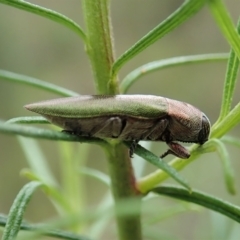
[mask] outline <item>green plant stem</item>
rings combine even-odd
[[[119,87],[117,79],[117,75],[111,75],[111,71],[114,60],[112,45],[112,40],[111,27],[109,15],[109,0],[82,0],[85,18],[87,39],[86,44],[86,49],[89,56],[93,71],[96,88],[98,94],[115,94],[119,93]],[[138,193],[135,184],[135,179],[131,163],[127,149],[123,144],[118,141],[112,141],[103,149],[105,149],[108,160],[112,189],[116,207],[121,200],[124,199],[134,198]],[[139,210],[137,214],[129,216],[119,216],[116,209],[117,226],[120,240],[141,240],[140,207],[139,203]]]
[[[129,153],[127,148],[121,143],[118,143],[114,145],[110,145],[105,149],[109,164],[109,172],[111,179],[112,190],[116,204],[123,199],[136,197],[139,194],[137,188],[136,190],[136,185],[130,158],[129,157]],[[127,216],[117,216],[117,220],[119,235],[119,239],[124,240],[142,240],[141,234],[140,211],[140,197],[139,199],[139,210],[138,214]]]
[[[85,15],[85,19],[87,30],[87,38],[86,49],[89,56],[92,67],[96,87],[98,94],[116,94],[119,90],[118,91],[117,77],[110,79],[110,73],[114,60],[112,45],[111,38],[112,40],[111,31],[109,16],[109,0],[83,0],[83,7]]]

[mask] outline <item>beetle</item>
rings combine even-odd
[[[198,109],[187,103],[159,96],[147,95],[82,95],[82,96],[62,98],[44,101],[26,105],[25,108],[41,115],[54,124],[64,129],[63,131],[72,133],[82,137],[113,138],[132,142],[130,149],[130,156],[132,155],[139,140],[160,141],[164,141],[170,148],[160,157],[162,158],[170,154],[172,154],[180,158],[186,159],[190,157],[190,152],[176,141],[203,144],[208,140],[210,129],[210,122],[206,115]]]

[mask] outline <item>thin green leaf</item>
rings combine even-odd
[[[210,140],[205,143],[205,144],[200,146],[196,144],[191,145],[188,149],[191,154],[190,158],[186,160],[185,160],[178,158],[174,158],[169,164],[171,167],[179,171],[185,167],[198,158],[201,154],[215,151],[215,148],[211,142],[211,140]],[[167,179],[168,177],[169,179],[169,174],[164,171],[160,169],[157,169],[157,170],[146,176],[138,181],[138,188],[141,192],[145,193],[152,189],[155,186],[161,183]]]
[[[180,240],[180,237],[175,235],[174,232],[175,231],[167,231],[167,229],[161,229],[161,231],[158,230],[160,229],[155,227],[157,226],[152,226],[151,228],[150,226],[146,229],[144,229],[143,236],[144,239],[153,240],[157,240],[161,239],[166,240]]]
[[[210,209],[220,213],[240,223],[240,208],[228,202],[224,201],[223,200],[206,194],[199,191],[194,190],[193,189],[191,193],[183,188],[171,186],[161,186],[163,187],[158,187],[151,190],[151,192],[153,192],[157,194],[164,195],[189,202],[195,203],[202,206]]]
[[[218,122],[222,120],[229,112],[231,108],[233,96],[237,80],[237,76],[239,68],[239,59],[237,55],[235,53],[233,49],[231,49],[230,55],[228,63],[227,70],[225,78],[224,89],[222,100],[220,116],[219,117]],[[240,22],[239,20],[237,28],[238,34],[240,34]]]
[[[32,170],[25,170],[20,172],[29,179],[38,181],[44,184],[45,188],[44,189],[50,197],[50,199],[61,216],[64,212],[68,212],[71,208],[66,200],[64,195],[60,192],[58,184],[50,168],[47,160],[40,148],[38,142],[34,139],[26,138],[17,136],[19,142],[25,154],[27,161]]]
[[[114,77],[122,66],[128,61],[136,55],[151,45],[159,39],[178,26],[193,15],[203,7],[204,3],[205,5],[206,0],[185,0],[183,4],[174,12],[167,18],[161,23],[153,29],[141,39],[136,43],[121,56],[120,56],[114,64],[112,69],[112,73],[113,77]]]
[[[77,142],[83,142],[99,144],[100,145],[106,143],[105,141],[100,139],[94,138],[84,138],[60,132],[44,129],[37,128],[35,127],[23,126],[16,124],[6,124],[0,121],[0,132],[6,133],[9,134],[15,134],[27,137],[31,137],[36,138],[52,140],[57,140]],[[64,209],[68,211],[69,211],[69,207],[65,200],[65,199],[62,198],[60,193],[59,193],[58,189],[53,186],[49,185],[46,185],[46,190],[59,205]],[[32,174],[33,178],[41,180],[41,176],[40,178],[33,173]]]
[[[212,13],[214,18],[217,23],[223,34],[234,51],[240,60],[240,38],[236,30],[231,18],[228,13],[227,8],[224,4],[222,0],[210,0],[208,1],[209,3],[210,9]]]
[[[28,124],[49,124],[49,121],[45,119],[46,118],[39,116],[35,116],[37,117],[19,117],[10,119],[7,121],[5,122],[8,124],[17,123],[21,124],[19,123]]]
[[[222,121],[217,124],[213,125],[211,130],[211,134],[210,138],[220,138],[224,135],[229,131],[240,123],[240,103],[238,103],[228,114]]]
[[[77,235],[72,233],[56,229],[50,230],[48,225],[45,226],[44,224],[30,224],[25,221],[23,222],[22,222],[20,226],[20,230],[22,230],[34,232],[38,232],[39,234],[40,235],[53,237],[61,239],[74,240],[90,240],[90,239],[84,236]],[[0,215],[0,226],[5,226],[7,221],[7,217],[2,215]]]
[[[58,86],[41,80],[24,75],[19,74],[3,70],[0,70],[0,80],[5,80],[15,82],[32,86],[54,93],[59,94],[59,95],[68,97],[71,96],[78,96],[79,94],[75,92]]]
[[[238,224],[232,221],[229,221],[229,219],[218,213],[213,211],[211,211],[209,215],[210,215],[210,222],[212,231],[211,238],[212,239],[224,240],[226,239],[230,240],[239,239],[237,238],[231,238],[232,231],[235,224],[236,225],[239,227],[239,225]]]
[[[83,174],[86,174],[84,175],[90,176],[98,180],[99,180],[109,187],[111,183],[110,180],[109,176],[98,170],[89,168],[87,167],[81,167],[80,171],[82,175]]]
[[[47,193],[51,198],[50,198],[60,215],[64,213],[63,208],[67,213],[71,208],[66,200],[60,192],[58,188],[57,183],[52,174],[47,162],[44,157],[42,152],[39,147],[37,141],[33,139],[29,139],[22,137],[17,136],[26,156],[26,158],[32,170],[27,170],[25,169],[20,173],[31,180],[35,180],[41,182],[45,184],[45,189]],[[50,123],[46,119],[40,116],[41,117],[22,117],[11,119],[6,123]]]
[[[23,187],[15,199],[13,204],[11,207],[6,225],[6,226],[3,232],[2,240],[10,240],[15,239],[20,229],[21,224],[25,210],[32,195],[37,188],[42,185],[40,182],[30,182]]]
[[[7,134],[15,134],[27,137],[31,137],[35,138],[53,140],[69,141],[76,142],[84,142],[89,143],[104,144],[105,142],[106,141],[100,139],[94,138],[88,138],[80,137],[62,132],[53,131],[53,130],[37,128],[37,127],[24,126],[17,124],[7,124],[2,121],[0,121],[0,132]]]
[[[60,194],[64,199],[67,203],[69,207],[66,212],[64,216],[78,212],[79,213],[83,211],[86,207],[86,203],[85,194],[86,193],[84,177],[80,174],[79,174],[78,170],[81,166],[85,166],[88,153],[91,146],[87,144],[82,145],[63,142],[59,142],[58,147],[59,155],[61,156],[59,160],[59,164],[61,171],[60,170],[61,182],[61,189]],[[74,230],[78,232],[82,229],[82,224],[78,223],[79,224],[74,225]]]
[[[22,0],[0,0],[0,3],[12,6],[13,7],[27,11],[44,17],[61,24],[67,27],[72,30],[76,33],[86,42],[86,36],[84,32],[79,25],[69,18],[55,11],[39,6],[35,4],[30,3]]]
[[[222,141],[229,144],[234,145],[239,148],[240,148],[240,139],[235,137],[229,136],[225,136],[221,138]]]
[[[108,225],[103,224],[107,227],[109,226],[109,221],[111,225],[111,222],[114,215],[115,214],[122,217],[127,216],[133,216],[139,213],[140,202],[138,198],[137,199],[130,198],[132,199],[123,199],[118,202],[114,208],[113,204],[108,202],[106,206],[105,204],[100,206],[96,209],[89,209],[85,211],[87,212],[81,213],[75,213],[75,215],[71,215],[70,217],[66,217],[63,219],[57,221],[51,222],[49,222],[47,226],[47,224],[41,225],[32,225],[40,228],[39,231],[40,234],[44,234],[53,231],[49,228],[55,226],[59,228],[63,228],[70,227],[77,223],[80,223],[85,222],[83,223],[89,222],[91,228],[91,224],[98,224],[99,222],[103,222],[107,219]],[[91,238],[96,239],[100,239],[98,233],[94,234],[93,231],[98,229],[94,229],[90,228],[89,230],[88,228],[88,235],[95,235],[95,237],[91,237]],[[29,239],[37,239],[35,238],[26,238]],[[111,198],[110,194],[109,197]]]
[[[34,232],[32,236],[36,237],[43,234],[47,232],[55,231],[56,227],[58,229],[69,229],[76,225],[77,224],[92,224],[93,222],[97,222],[103,219],[104,218],[112,219],[114,216],[114,208],[112,203],[110,206],[102,207],[98,209],[92,209],[94,208],[88,209],[86,208],[81,210],[84,210],[80,212],[75,212],[71,214],[65,215],[65,217],[64,218],[51,220],[43,223],[38,224],[30,225],[30,227],[32,226],[37,228],[35,234]],[[133,214],[137,211],[134,208],[130,213],[126,212],[126,211],[122,213],[124,215]],[[124,203],[120,204],[123,209],[126,205],[128,201],[124,201]],[[33,237],[31,238],[27,238],[25,234],[26,239],[37,239]],[[24,221],[25,222],[22,223],[23,227],[26,222]],[[0,226],[1,224],[1,219],[0,221]],[[90,235],[90,233],[87,234]],[[30,228],[29,231],[31,230]],[[98,238],[93,238],[96,239]]]
[[[104,235],[104,232],[105,230],[109,225],[112,220],[110,216],[109,216],[102,218],[98,219],[98,221],[94,221],[89,228],[89,234],[92,238],[97,239],[101,239],[101,235]],[[99,203],[96,209],[96,211],[99,211],[101,209],[107,209],[113,206],[113,199],[112,195],[110,191],[107,191],[103,198],[102,199]]]
[[[122,93],[126,93],[133,83],[134,83],[141,77],[154,71],[170,67],[189,64],[202,63],[214,61],[220,61],[227,60],[229,56],[229,54],[225,53],[220,53],[218,54],[206,54],[187,56],[176,57],[152,62],[145,64],[129,73],[123,80],[120,85],[120,92]]]
[[[41,178],[41,182],[42,182],[47,185],[55,186],[56,187],[58,185],[56,180],[53,176],[53,174],[50,169],[50,167],[43,152],[42,152],[38,143],[36,140],[27,138],[21,137],[18,136],[18,139],[21,146],[25,155],[27,161],[29,165],[35,174]]]
[[[135,150],[135,153],[143,158],[152,164],[156,166],[161,169],[178,182],[183,186],[186,187],[190,192],[191,190],[191,189],[185,179],[183,179],[181,175],[172,167],[165,162],[163,160],[152,153],[138,144]],[[130,146],[127,142],[126,145]]]
[[[44,184],[44,186],[43,190],[50,199],[55,207],[59,214],[59,215],[66,216],[66,212],[67,213],[71,212],[72,208],[72,207],[67,198],[67,196],[63,195],[61,189],[55,184],[56,185],[50,184],[45,184],[44,174],[43,176],[38,175],[33,171],[29,169],[24,169],[22,170],[21,171],[21,175],[28,179],[32,181],[38,181]]]
[[[153,225],[162,221],[164,221],[175,216],[186,212],[199,210],[195,207],[193,207],[193,204],[188,203],[189,206],[183,206],[180,201],[179,203],[173,206],[165,208],[164,211],[162,208],[160,211],[156,211],[156,207],[154,204],[154,209],[152,209],[152,211],[146,213],[149,213],[149,217],[144,220],[143,223],[145,225],[150,226],[148,225]]]
[[[132,162],[133,170],[134,168],[135,178],[137,179],[143,177],[145,169],[147,162],[141,157],[137,155],[135,156],[134,157],[134,158]],[[149,149],[151,152],[152,142],[150,141],[142,141],[141,144],[142,147],[146,149]]]
[[[225,182],[227,188],[229,192],[229,193],[234,194],[236,193],[234,178],[234,173],[233,169],[231,165],[230,157],[226,148],[222,142],[220,140],[216,139],[212,139],[212,142],[215,146],[222,162],[224,174]]]

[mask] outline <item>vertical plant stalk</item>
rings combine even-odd
[[[112,189],[114,197],[116,204],[120,201],[124,199],[130,199],[138,196],[140,194],[136,188],[136,183],[131,162],[129,158],[129,154],[126,147],[123,143],[119,143],[115,146],[110,146],[105,149],[109,162],[109,171],[111,179]],[[117,222],[119,234],[119,239],[124,240],[142,240],[141,233],[140,210],[140,198],[136,198],[136,202],[138,201],[139,210],[138,214],[126,216],[122,216],[117,213]]]
[[[98,94],[115,94],[119,92],[118,88],[117,77],[110,79],[110,74],[114,60],[112,42],[112,38],[110,22],[109,15],[109,0],[83,0],[83,8],[85,16],[86,30],[87,37],[86,46],[86,50],[89,56],[91,63],[96,87]]]
[[[93,71],[96,88],[98,94],[115,94],[119,93],[119,87],[116,75],[111,79],[111,71],[114,60],[112,42],[111,26],[109,16],[109,0],[83,0],[83,8],[85,16],[87,41],[86,42],[86,47],[91,63]],[[112,190],[116,204],[122,200],[132,198],[138,194],[135,183],[135,177],[132,169],[131,160],[129,157],[128,149],[124,145],[118,141],[112,141],[104,147],[108,159],[109,169],[111,180]],[[140,208],[138,214],[127,216],[117,216],[117,224],[120,240],[142,240],[141,233]]]

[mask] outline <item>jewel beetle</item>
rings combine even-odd
[[[62,98],[39,102],[26,105],[25,108],[41,115],[53,124],[62,128],[66,131],[83,137],[110,138],[116,138],[125,141],[131,141],[132,145],[130,148],[130,155],[132,155],[137,142],[141,140],[152,141],[164,141],[170,148],[160,157],[162,158],[170,154],[185,159],[190,157],[189,151],[177,142],[188,142],[200,144],[204,144],[208,140],[210,129],[210,122],[205,114],[195,107],[187,103],[159,96],[147,95],[82,95],[82,96]]]

